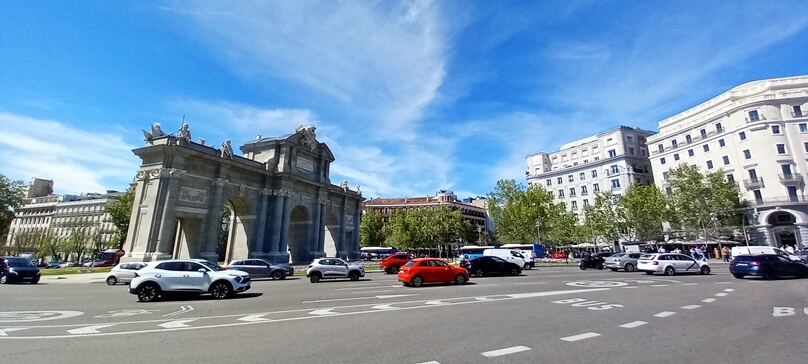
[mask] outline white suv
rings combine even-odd
[[[637,264],[637,269],[644,272],[649,275],[656,273],[662,273],[669,276],[682,273],[696,273],[704,275],[710,274],[710,266],[705,262],[696,260],[691,257],[682,254],[672,253],[665,253],[661,254],[645,254],[640,257]]]
[[[310,278],[310,283],[318,283],[321,279],[338,278],[349,278],[354,281],[358,280],[365,275],[364,267],[355,264],[351,264],[339,258],[320,258],[315,260],[307,267],[306,276]]]
[[[206,260],[196,259],[181,259],[177,260],[168,260],[149,265],[136,273],[130,284],[129,293],[138,295],[138,300],[144,302],[152,301],[162,295],[173,294],[198,294],[211,293],[214,298],[219,299],[230,297],[238,292],[243,292],[250,289],[250,277],[248,273],[236,270],[227,270]]]

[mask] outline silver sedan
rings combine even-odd
[[[611,269],[612,271],[616,271],[619,269],[623,269],[628,272],[636,271],[637,265],[637,261],[641,255],[640,253],[627,253],[617,253],[605,258],[604,265],[607,268]]]

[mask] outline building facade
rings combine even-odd
[[[553,194],[556,203],[564,202],[568,210],[578,216],[585,206],[594,203],[595,197],[599,192],[610,191],[617,196],[622,195],[628,187],[634,184],[653,184],[653,179],[646,139],[655,132],[624,126],[623,126],[563,145],[559,151],[549,153],[543,152],[532,154],[526,157],[527,166],[526,177],[529,185],[540,185]]]
[[[393,211],[442,206],[460,210],[462,219],[469,222],[478,229],[478,232],[483,233],[488,232],[491,225],[485,207],[485,198],[480,197],[469,199],[466,202],[458,199],[456,195],[451,190],[440,190],[433,196],[424,196],[396,198],[373,198],[362,203],[363,211],[371,210],[379,212],[382,216],[385,224],[389,223],[389,218]]]
[[[752,244],[779,246],[786,244],[802,246],[808,237],[808,200],[805,196],[805,178],[808,168],[808,76],[793,77],[763,80],[740,85],[697,106],[659,122],[659,133],[648,138],[654,179],[661,189],[665,190],[669,170],[683,163],[699,166],[702,172],[724,171],[727,179],[738,183],[743,199],[749,203],[749,209],[744,212],[744,229]]]

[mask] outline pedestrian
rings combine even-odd
[[[726,246],[725,245],[722,249],[722,254],[725,262],[729,262],[730,258],[730,249]]]
[[[665,253],[667,252],[665,248],[663,247],[665,246],[661,246],[659,249],[659,253]]]
[[[713,249],[715,259],[719,259],[721,256],[721,254],[718,248],[719,247],[714,247],[714,251]]]
[[[706,260],[704,256],[704,252],[697,246],[694,250],[694,254],[693,258],[696,260],[706,261]]]
[[[693,247],[691,247],[690,250],[690,255],[693,259],[697,259],[696,252],[695,248]]]
[[[790,245],[786,245],[785,249],[788,253],[793,254],[795,253],[795,251],[794,247]]]

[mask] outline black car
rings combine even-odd
[[[746,276],[759,276],[765,279],[772,279],[785,276],[792,277],[804,278],[808,277],[808,266],[804,263],[790,260],[790,259],[774,254],[759,254],[755,255],[741,255],[734,257],[730,264],[729,270],[733,276],[740,279]]]
[[[461,263],[461,267],[466,269],[471,274],[480,277],[487,275],[501,274],[518,275],[522,272],[522,267],[517,264],[509,262],[501,258],[494,256],[483,256]]]
[[[237,260],[230,263],[227,268],[235,270],[240,270],[249,273],[252,278],[262,278],[283,279],[294,274],[294,268],[288,264],[284,263],[273,263],[263,259],[259,259],[251,259]]]
[[[29,258],[18,257],[0,257],[0,284],[4,284],[18,282],[27,282],[33,284],[37,284],[40,279],[40,271]]]

